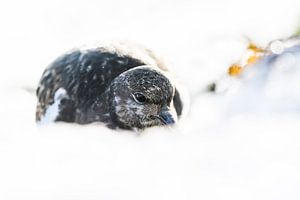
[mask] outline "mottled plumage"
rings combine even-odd
[[[168,70],[152,52],[143,48],[136,49],[136,53],[130,51],[130,46],[123,45],[121,49],[119,46],[99,47],[83,50],[74,50],[58,58],[44,71],[37,90],[38,103],[36,113],[36,119],[38,122],[49,121],[58,121],[73,122],[81,124],[86,124],[94,122],[104,122],[111,128],[119,128],[130,129],[134,128],[143,129],[147,127],[166,124],[173,124],[181,114],[183,105],[177,88]]]

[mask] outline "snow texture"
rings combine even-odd
[[[1,40],[0,109],[1,116],[0,137],[0,200],[28,199],[33,200],[92,200],[96,199],[165,200],[199,199],[212,200],[226,199],[231,200],[249,199],[300,200],[300,89],[299,51],[295,49],[290,52],[285,51],[279,43],[275,43],[270,48],[280,56],[270,65],[265,61],[260,62],[257,67],[238,80],[224,78],[228,66],[239,59],[243,54],[247,44],[245,36],[249,37],[260,45],[265,47],[272,40],[288,36],[293,33],[299,22],[300,0],[259,1],[248,1],[232,0],[224,1],[210,0],[170,1],[122,0],[101,1],[97,0],[79,1],[61,1],[13,0],[0,3]],[[44,68],[60,54],[73,47],[110,40],[127,40],[141,43],[167,58],[181,82],[186,86],[191,96],[190,111],[175,129],[161,128],[152,128],[142,133],[110,130],[97,123],[86,126],[60,123],[54,126],[38,127],[35,123],[36,98],[31,90],[36,86]],[[203,89],[214,80],[224,80],[225,88],[230,88],[230,93],[206,94]],[[272,66],[272,70],[268,70],[266,66]]]

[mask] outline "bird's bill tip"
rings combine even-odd
[[[168,111],[163,111],[159,114],[159,118],[164,125],[170,125],[175,124],[175,120],[171,113]]]

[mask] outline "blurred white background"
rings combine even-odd
[[[240,58],[246,46],[245,38],[249,37],[258,44],[264,46],[271,40],[289,36],[295,32],[300,23],[300,0],[261,1],[257,0],[250,1],[232,0],[223,1],[181,0],[152,1],[140,0],[105,0],[65,1],[10,0],[0,2],[0,51],[1,55],[0,94],[0,199],[44,199],[80,200],[105,199],[208,199],[284,199],[295,200],[300,198],[300,126],[299,113],[269,110],[240,112],[221,95],[198,94],[200,90],[213,80],[220,78],[230,64]],[[186,86],[191,95],[191,109],[186,119],[174,130],[167,130],[160,128],[151,129],[138,136],[132,133],[123,131],[111,131],[100,125],[80,126],[62,124],[43,128],[37,128],[34,121],[36,99],[34,95],[26,90],[35,88],[43,70],[53,59],[71,48],[108,40],[127,40],[144,44],[166,58],[182,83]],[[294,90],[290,89],[290,93],[282,94],[281,98],[289,99]],[[253,95],[251,99],[240,98],[244,101],[259,101]],[[289,78],[281,79],[282,85],[287,84]]]

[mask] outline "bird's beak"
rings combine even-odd
[[[158,117],[164,125],[171,125],[175,123],[175,120],[171,113],[169,109],[164,109],[159,113]]]

